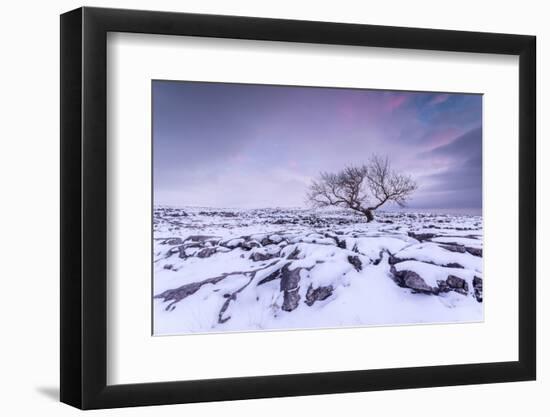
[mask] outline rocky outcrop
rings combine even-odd
[[[255,262],[257,262],[269,260],[275,258],[279,256],[279,252],[275,253],[263,252],[255,252],[251,254],[249,258]]]
[[[282,268],[281,272],[280,291],[283,292],[283,304],[281,308],[285,311],[289,312],[295,309],[298,305],[300,299],[299,290],[299,284],[301,277],[300,272],[303,268],[296,268],[291,270],[287,264]]]
[[[348,256],[347,259],[350,264],[353,265],[353,266],[357,272],[361,271],[362,269],[362,263],[359,257],[357,256]]]
[[[341,248],[342,249],[346,249],[347,247],[346,242],[344,239],[340,239],[337,234],[327,233],[325,233],[325,237],[333,239],[337,247]]]
[[[390,271],[392,278],[398,286],[411,289],[415,292],[427,294],[434,294],[434,289],[425,282],[423,278],[419,276],[416,272],[408,270],[397,271],[395,267],[391,265]]]
[[[428,241],[433,238],[436,237],[438,237],[438,235],[434,233],[422,233],[408,232],[408,236],[413,238],[419,241],[420,242]]]
[[[466,251],[465,247],[461,245],[454,244],[450,244],[446,243],[447,244],[439,244],[439,246],[447,250],[448,251],[459,253],[465,253]]]
[[[199,258],[207,258],[213,255],[217,252],[217,249],[215,247],[212,247],[208,248],[204,248],[197,252],[196,256]]]
[[[181,238],[177,237],[175,238],[169,238],[163,241],[161,244],[166,245],[178,245],[183,243],[183,241]]]
[[[430,261],[423,260],[421,261],[414,258],[400,258],[392,254],[390,254],[388,261],[389,264],[393,266],[399,263],[407,261],[416,261],[425,263],[433,265],[440,266],[448,268],[453,268],[464,269],[464,266],[460,264],[455,262],[444,264],[440,264]]]
[[[238,293],[252,282],[258,272],[263,271],[273,266],[277,263],[276,261],[268,265],[256,269],[245,271],[235,271],[221,274],[217,276],[202,280],[202,281],[185,284],[177,288],[168,290],[154,296],[155,299],[161,299],[165,302],[171,301],[170,302],[165,309],[168,311],[174,310],[176,304],[182,300],[198,291],[203,285],[210,284],[214,285],[231,276],[237,276],[239,275],[248,277],[250,279],[245,286],[235,292]]]
[[[274,280],[281,278],[282,274],[281,269],[278,269],[276,270],[264,278],[259,281],[257,285],[259,286],[267,283]],[[291,263],[284,265],[287,266]]]
[[[295,309],[298,305],[301,297],[300,296],[298,289],[291,291],[286,291],[284,292],[284,296],[283,303],[281,307],[284,311],[290,312]]]
[[[441,265],[439,265],[447,268],[451,268],[464,269],[464,266],[460,264],[455,262],[452,262],[447,264]],[[433,263],[432,264],[436,265],[438,264]],[[431,263],[430,261],[429,263]]]
[[[295,260],[299,259],[300,251],[297,246],[287,257],[288,260]]]
[[[390,265],[394,265],[401,262],[403,262],[407,259],[402,259],[397,257],[390,253],[389,255],[388,262]]]
[[[222,211],[201,211],[200,210],[199,215],[212,217],[216,216],[220,217],[231,218],[238,217],[238,214],[234,212]]]
[[[233,292],[224,294],[224,298],[226,298],[226,300],[222,306],[218,314],[218,323],[222,324],[229,320],[231,316],[224,316],[231,302],[238,300],[237,299],[237,295],[245,289],[252,281],[254,279],[255,273],[252,273],[249,280],[245,285]]]
[[[331,296],[334,290],[332,286],[322,286],[315,288],[311,285],[310,285],[307,290],[305,303],[309,306],[311,306],[317,301],[321,301],[326,299]]]
[[[469,287],[467,281],[454,275],[448,275],[447,279],[438,281],[436,287],[432,287],[426,283],[424,279],[420,275],[413,271],[407,270],[398,271],[392,264],[390,271],[392,278],[397,285],[401,287],[408,288],[418,293],[437,295],[453,291],[466,296],[469,291]]]
[[[247,240],[238,246],[244,250],[249,251],[255,248],[259,248],[261,245],[260,243],[254,240]]]
[[[474,296],[478,302],[482,302],[483,300],[483,283],[482,278],[475,276],[474,276],[473,280]]]
[[[186,247],[185,245],[181,245],[177,247],[179,255],[177,256],[182,259],[187,259],[188,255],[187,257],[186,251]]]
[[[481,248],[465,247],[465,250],[469,253],[473,255],[473,256],[482,257],[483,251]]]
[[[208,241],[215,242],[219,242],[220,238],[216,236],[208,235],[190,235],[192,236],[188,236],[185,240],[185,242],[197,242],[204,243]]]
[[[208,284],[215,284],[224,279],[229,275],[227,274],[222,274],[222,275],[204,280],[203,281],[186,284],[180,287],[175,289],[167,290],[160,294],[154,296],[154,298],[163,299],[164,302],[171,301],[171,303],[166,306],[165,310],[170,311],[174,309],[176,303],[198,291],[203,285]]]
[[[388,215],[392,220],[379,220],[377,228],[364,227],[364,220],[331,218],[321,221],[317,218],[297,215],[288,219],[269,213],[244,211],[237,216],[211,211],[208,217],[219,217],[203,225],[196,220],[197,212],[190,211],[190,218],[178,220],[187,223],[179,238],[175,219],[169,222],[159,215],[154,226],[158,237],[154,237],[155,274],[163,270],[159,276],[179,279],[178,284],[189,283],[154,296],[168,303],[165,309],[172,311],[176,303],[194,294],[194,298],[209,297],[216,310],[211,325],[229,322],[227,329],[232,328],[231,315],[246,314],[248,306],[253,311],[265,308],[266,313],[276,318],[283,312],[293,312],[299,319],[311,306],[311,314],[316,314],[332,300],[345,295],[347,291],[369,291],[371,283],[375,289],[388,283],[378,281],[389,276],[400,288],[399,297],[422,299],[422,294],[441,296],[441,308],[451,308],[464,301],[475,307],[477,303],[469,297],[465,299],[453,294],[470,295],[481,303],[483,299],[482,279],[477,276],[470,280],[474,273],[482,274],[482,249],[473,246],[482,246],[481,232],[470,235],[451,232],[458,229],[448,220],[427,216],[394,214]],[[227,270],[227,265],[235,265],[242,270],[202,279]],[[190,308],[200,310],[201,300],[188,300]],[[256,227],[265,224],[291,224],[289,227]],[[225,227],[238,227],[237,232],[228,232]],[[337,303],[327,308],[348,308]],[[338,224],[352,224],[338,230]],[[205,269],[197,270],[196,265],[205,265]],[[443,268],[467,268],[461,271]],[[201,274],[193,278],[192,273]],[[247,321],[241,317],[239,323]]]
[[[474,256],[481,257],[482,257],[482,252],[483,252],[481,248],[471,247],[466,246],[454,243],[440,243],[439,246],[447,250],[452,252],[463,253],[468,253]]]
[[[414,290],[415,291],[429,294],[433,292],[432,288],[426,284],[423,278],[422,278],[416,273],[412,271],[404,271],[403,277],[403,281],[405,286]]]
[[[445,281],[438,281],[438,287],[439,291],[444,293],[454,291],[460,294],[464,295],[468,294],[469,287],[467,282],[463,279],[459,277],[453,275],[449,275]]]
[[[281,242],[286,243],[286,242],[281,236],[275,235],[270,235],[272,236],[267,236],[262,238],[260,242],[261,246],[266,246],[274,244],[280,244]]]

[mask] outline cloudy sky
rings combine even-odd
[[[482,119],[482,95],[428,93],[351,89],[293,87],[215,83],[153,81],[153,95],[154,200],[156,204],[222,207],[293,207],[305,205],[305,195],[309,182],[322,171],[335,172],[348,165],[357,165],[367,161],[372,154],[388,156],[394,169],[411,174],[420,186],[408,205],[411,209],[481,209]]]

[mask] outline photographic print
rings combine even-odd
[[[152,136],[153,164],[152,271],[153,335],[159,335],[450,323],[478,322],[483,320],[482,116],[482,95],[476,94],[180,81],[152,80]]]

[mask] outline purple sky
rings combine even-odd
[[[222,207],[293,207],[306,205],[304,198],[309,182],[322,171],[336,171],[346,166],[366,162],[372,153],[389,157],[394,168],[412,174],[420,187],[408,204],[410,208],[481,209],[482,113],[482,95],[427,93],[371,90],[254,85],[219,83],[153,81],[153,112],[154,196],[155,204]]]

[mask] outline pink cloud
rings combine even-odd
[[[389,111],[393,111],[401,107],[407,100],[407,96],[403,95],[394,95],[389,98],[389,99],[387,103],[387,108]]]
[[[463,130],[455,127],[450,127],[438,130],[432,133],[429,137],[428,143],[432,149],[445,145],[453,141],[462,134],[464,133]]]
[[[428,103],[431,105],[435,105],[443,103],[447,101],[450,97],[450,95],[448,94],[438,94]]]

